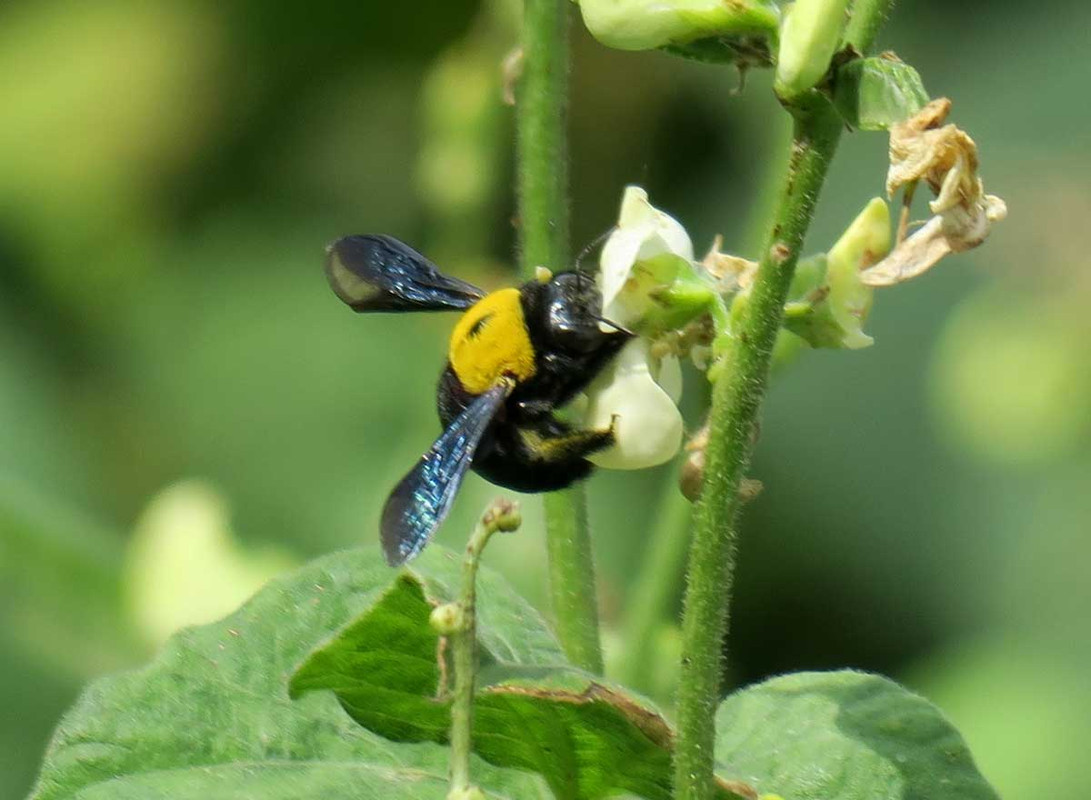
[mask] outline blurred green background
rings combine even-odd
[[[501,100],[499,63],[515,42],[517,4],[495,0],[411,3],[8,0],[0,10],[0,702],[0,798],[24,796],[53,725],[87,679],[144,660],[175,625],[221,614],[277,570],[339,547],[376,544],[376,513],[387,491],[439,431],[432,399],[451,316],[355,317],[334,298],[321,273],[322,246],[345,232],[386,232],[411,241],[450,271],[491,288],[513,282],[512,117]],[[919,68],[931,93],[955,99],[953,118],[979,142],[987,190],[1005,197],[1011,214],[983,247],[876,299],[871,350],[808,352],[775,380],[754,472],[766,490],[745,512],[729,676],[735,686],[786,670],[850,666],[886,672],[933,698],[963,730],[986,773],[1008,800],[1077,796],[1091,780],[1091,681],[1091,350],[1091,279],[1086,247],[1073,238],[1091,214],[1087,42],[1091,11],[1084,4],[901,2],[881,41]],[[730,250],[752,254],[787,134],[766,75],[753,73],[739,98],[733,72],[653,54],[624,54],[599,47],[575,25],[571,125],[574,242],[577,249],[611,226],[624,183],[637,182],[689,228],[699,252],[720,232]],[[591,483],[595,543],[607,633],[619,626],[659,501],[674,483],[675,468],[599,475]],[[883,191],[886,139],[877,133],[846,136],[812,230],[810,249],[824,249],[870,197]],[[543,539],[535,501],[523,532],[490,549],[488,560],[544,608]],[[494,488],[471,477],[440,540],[457,544]],[[687,410],[695,427],[703,388],[691,380]],[[645,690],[670,697],[662,678]]]

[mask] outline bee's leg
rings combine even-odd
[[[522,429],[521,433],[524,443],[535,459],[549,463],[556,463],[583,460],[586,456],[610,446],[614,441],[615,418],[608,429],[574,429],[553,417],[547,417],[541,424],[532,429]]]
[[[539,418],[533,425],[522,427],[507,425],[497,427],[489,447],[475,458],[474,469],[489,481],[521,492],[541,492],[561,489],[587,477],[594,467],[585,457],[613,443],[613,430],[576,430],[550,415]]]

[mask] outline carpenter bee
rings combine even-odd
[[[327,248],[326,275],[336,295],[356,312],[464,311],[451,334],[447,363],[438,382],[437,405],[443,433],[391,492],[382,512],[380,527],[383,550],[389,565],[400,565],[419,553],[447,514],[466,472],[471,468],[492,483],[525,493],[558,490],[588,476],[593,466],[585,457],[613,443],[613,429],[578,430],[553,414],[582,391],[633,335],[601,318],[601,296],[594,282],[580,272],[542,273],[542,279],[487,294],[475,286],[442,274],[432,262],[403,242],[383,234],[342,237]]]

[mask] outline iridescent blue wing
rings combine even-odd
[[[455,418],[430,449],[392,491],[384,507],[381,520],[381,541],[387,562],[393,567],[404,563],[421,551],[447,514],[484,433],[511,390],[511,384],[505,381],[480,395]]]
[[[339,298],[358,312],[385,311],[426,311],[467,309],[485,294],[473,285],[442,274],[433,263],[405,243],[387,235],[355,235],[341,238],[327,247],[325,270],[330,285]]]

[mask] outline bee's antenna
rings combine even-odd
[[[575,272],[582,273],[581,265],[584,259],[611,234],[617,229],[616,225],[606,230],[590,242],[578,255],[575,261]]]
[[[575,270],[578,285],[582,287],[583,280],[587,279],[587,275],[581,267],[583,261],[590,252],[601,243],[615,230],[617,226],[612,226],[594,239],[579,253],[575,261]]]

